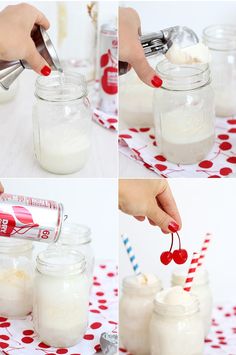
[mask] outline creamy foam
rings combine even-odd
[[[210,53],[208,47],[203,44],[203,43],[200,42],[195,45],[186,47],[187,48],[180,48],[178,45],[174,44],[172,45],[165,55],[166,57],[171,63],[179,65],[184,64],[195,64],[200,63],[205,64],[203,63],[208,63],[212,60],[211,59]]]

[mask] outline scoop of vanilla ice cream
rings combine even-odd
[[[209,63],[211,60],[211,56],[208,47],[203,44],[203,43],[200,42],[194,45],[183,48],[182,48],[175,44],[172,45],[165,55],[166,57],[171,63],[176,64],[193,64],[202,63],[200,64]]]
[[[139,284],[142,285],[151,285],[157,282],[157,277],[155,275],[151,274],[143,274],[145,273],[138,275],[137,278]]]
[[[185,292],[181,286],[175,286],[177,287],[170,288],[165,295],[164,300],[163,298],[164,303],[165,303],[169,305],[184,305],[184,306],[192,304],[193,300],[190,293],[186,291]]]

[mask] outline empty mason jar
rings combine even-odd
[[[33,299],[33,281],[34,269],[32,261],[32,242],[24,240],[11,239],[5,238],[0,238],[0,314],[1,316],[17,318],[26,316],[32,311]]]
[[[66,72],[63,74],[56,72],[47,77],[40,76],[36,82],[36,89],[35,93],[36,99],[36,103],[33,109],[34,144],[36,157],[41,167],[50,172],[58,174],[68,174],[73,173],[81,169],[85,164],[88,158],[91,140],[90,134],[91,132],[91,114],[90,105],[87,96],[87,90],[86,83],[83,76],[77,73],[71,72]]]
[[[166,60],[162,60],[156,67],[156,71],[163,81],[162,87],[154,91],[154,122],[159,152],[165,156],[171,162],[183,164],[190,164],[195,163],[204,159],[213,146],[215,133],[214,132],[215,125],[214,108],[214,95],[210,83],[210,72],[208,64],[190,65],[178,65],[172,64]]]
[[[203,41],[210,49],[212,60],[210,65],[212,76],[212,85],[215,92],[216,115],[222,117],[231,116],[236,114],[236,26],[232,25],[213,25],[204,29],[203,34]]]
[[[149,346],[149,325],[153,310],[153,301],[157,292],[159,292],[162,288],[161,281],[154,275],[146,275],[147,281],[138,278],[135,275],[126,277],[123,281],[123,294],[120,301],[119,312],[119,333],[122,345],[131,353],[134,355],[150,355]]]
[[[91,244],[92,241],[91,236],[91,232],[90,228],[84,225],[77,224],[73,223],[65,223],[62,228],[61,234],[58,242],[63,245],[68,246],[80,252],[85,256],[86,262],[86,272],[92,285],[93,280],[94,264],[95,260],[93,250]]]
[[[207,336],[210,330],[211,324],[212,313],[213,303],[212,295],[209,283],[209,276],[207,270],[200,268],[197,273],[196,273],[192,287],[191,292],[196,295],[199,301],[200,307],[200,314],[204,325],[205,331],[205,336]],[[181,269],[176,269],[172,274],[172,286],[184,286],[187,274],[187,270]]]
[[[37,260],[33,310],[33,316],[34,326],[40,340],[51,346],[58,347],[70,347],[78,343],[83,337],[87,328],[88,318],[89,288],[89,281],[85,273],[86,263],[85,258],[82,254],[67,247],[57,245],[49,248],[38,255]]]
[[[171,288],[157,294],[154,301],[154,311],[151,319],[149,331],[150,331],[150,355],[203,355],[204,345],[204,334],[203,325],[200,317],[199,308],[199,303],[196,297],[190,294],[189,298],[185,296],[180,300],[176,299],[172,296],[167,296],[169,292],[175,292],[175,288]]]

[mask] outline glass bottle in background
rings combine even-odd
[[[22,240],[5,238],[0,238],[0,316],[14,318],[21,318],[27,316],[32,311],[33,301],[33,286],[34,268],[32,260],[32,242],[26,240]]]
[[[203,160],[210,151],[213,146],[215,135],[214,92],[210,84],[210,70],[208,64],[190,65],[178,65],[172,64],[166,60],[164,60],[157,64],[156,71],[163,81],[162,87],[154,91],[154,102],[153,106],[154,112],[154,120],[156,136],[158,143],[158,151],[162,154],[170,161],[179,164],[192,164]]]
[[[48,77],[38,77],[36,84],[36,102],[33,109],[33,118],[34,144],[36,157],[42,168],[50,172],[58,174],[70,174],[78,171],[84,166],[88,159],[89,155],[91,140],[91,111],[89,101],[87,97],[87,85],[83,76],[76,72],[65,71],[62,77],[59,73],[52,74]]]
[[[204,29],[203,34],[203,41],[210,49],[212,59],[210,65],[212,76],[212,86],[215,92],[215,100],[216,116],[223,117],[231,116],[236,114],[236,26],[232,25],[213,25]]]
[[[86,267],[85,257],[78,252],[67,247],[56,245],[40,253],[37,258],[33,308],[33,320],[35,329],[41,341],[51,346],[58,347],[70,347],[76,345],[83,337],[87,328],[88,320],[89,290],[89,281],[85,271]]]
[[[97,29],[98,3],[95,1],[67,2],[63,1],[57,3],[58,33],[58,53],[64,69],[68,69],[72,67],[80,73],[84,75],[87,81],[95,80],[95,64],[96,56],[97,34]]]
[[[91,232],[90,228],[84,225],[77,224],[73,223],[65,223],[62,228],[62,231],[58,243],[72,248],[77,251],[81,252],[85,256],[86,262],[86,272],[90,281],[91,286],[93,281],[94,264],[95,260],[93,250],[91,244],[92,241],[91,236]]]

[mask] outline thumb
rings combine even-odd
[[[27,53],[24,59],[30,66],[34,71],[41,75],[47,76],[50,75],[51,71],[51,69],[49,65],[46,60],[42,57],[36,48],[34,43],[31,39],[29,45],[27,49]]]
[[[169,215],[160,208],[156,202],[155,200],[153,203],[149,205],[149,207],[147,215],[148,219],[154,223],[150,223],[160,227],[164,233],[173,233],[177,232],[180,228],[177,222]]]
[[[135,54],[130,61],[129,61],[132,66],[140,79],[146,84],[152,87],[158,88],[162,85],[162,81],[157,75],[155,71],[150,65],[147,60],[145,56],[144,51],[140,43],[137,43],[135,50],[132,52],[135,53]]]

